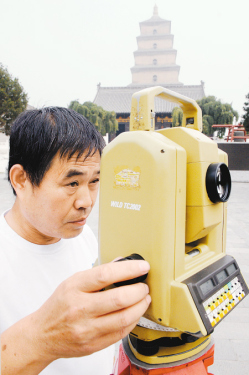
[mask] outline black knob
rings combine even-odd
[[[129,285],[145,281],[145,280],[147,277],[148,273],[146,274],[145,274],[136,278],[130,279],[131,280],[126,280],[121,282],[115,283],[113,284],[117,287],[127,285]],[[131,255],[121,259],[117,260],[117,262],[131,260],[144,260],[144,258],[138,254],[134,253],[135,254],[131,254]]]

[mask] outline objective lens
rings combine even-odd
[[[206,188],[209,198],[213,203],[222,202],[226,202],[230,196],[231,188],[231,178],[229,170],[225,163],[214,163],[209,165],[206,175]]]

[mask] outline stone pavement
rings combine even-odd
[[[215,342],[215,362],[213,366],[209,367],[209,371],[217,375],[233,375],[236,373],[240,375],[249,375],[249,296],[243,302],[216,327],[213,335]],[[227,247],[227,253],[235,257],[248,284],[249,284],[249,171],[231,171],[232,179],[233,183],[231,196],[228,203]],[[0,214],[11,206],[14,201],[12,192],[4,173],[0,173]],[[87,222],[93,230],[96,236],[98,232],[98,201]]]
[[[233,375],[231,374],[245,375],[249,375],[249,296],[238,305],[236,309],[223,320],[216,328],[213,335],[215,342],[215,364],[208,369],[216,375]],[[235,257],[240,267],[242,274],[249,286],[249,183],[233,182],[231,196],[228,202],[227,235],[227,253]],[[249,172],[239,172],[236,177],[240,180],[249,180],[245,177]]]

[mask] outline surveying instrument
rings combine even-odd
[[[150,271],[145,281],[148,284],[152,301],[148,309],[135,328],[122,342],[115,368],[114,375],[163,374],[208,374],[208,366],[213,363],[214,345],[211,335],[214,329],[238,304],[248,293],[248,289],[235,259],[225,253],[226,246],[227,204],[231,189],[231,177],[227,166],[228,162],[227,154],[217,148],[217,144],[202,133],[202,115],[201,110],[195,101],[162,87],[152,87],[135,93],[132,98],[129,132],[121,133],[104,149],[101,164],[99,240],[99,263],[107,263],[120,256],[126,260],[133,259],[144,259],[150,263]],[[155,131],[155,120],[154,97],[173,102],[183,109],[182,127],[167,128]]]

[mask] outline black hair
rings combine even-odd
[[[47,107],[40,109],[26,111],[19,115],[13,124],[11,129],[10,140],[8,175],[12,166],[16,164],[22,165],[30,180],[33,185],[39,186],[45,174],[48,170],[55,155],[58,153],[61,158],[65,157],[69,159],[76,153],[78,158],[86,152],[86,158],[92,155],[98,151],[100,156],[105,145],[104,139],[92,123],[83,116],[76,112],[70,109],[58,107]]]

